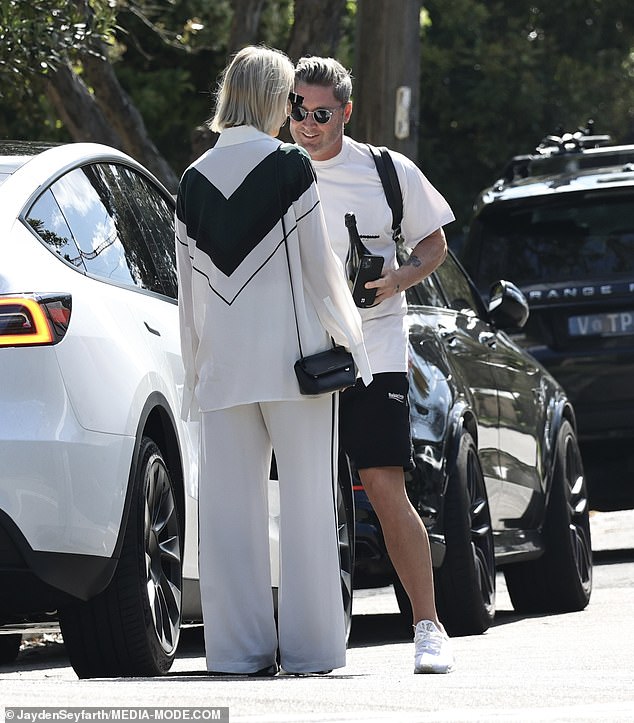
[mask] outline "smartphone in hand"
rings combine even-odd
[[[382,256],[366,254],[360,257],[359,267],[357,271],[352,290],[352,295],[357,307],[363,308],[372,306],[375,300],[377,289],[365,289],[365,283],[369,281],[374,281],[381,276],[384,260]]]

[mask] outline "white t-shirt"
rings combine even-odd
[[[344,217],[347,212],[354,213],[363,243],[371,253],[384,256],[384,268],[397,268],[396,249],[391,230],[392,216],[374,161],[366,145],[344,135],[342,151],[336,156],[326,161],[313,161],[328,232],[333,249],[344,265],[349,243]],[[413,248],[424,238],[442,226],[454,220],[454,216],[445,199],[431,184],[413,162],[400,153],[390,151],[398,176],[403,197],[403,212],[402,232],[406,246]],[[362,319],[364,339],[373,373],[407,371],[407,332],[404,321],[407,308],[405,294],[401,293],[373,307],[359,310]]]

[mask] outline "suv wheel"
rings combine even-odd
[[[440,619],[449,635],[464,635],[479,634],[489,629],[495,614],[495,565],[492,529],[488,499],[476,446],[471,435],[464,430],[461,435],[455,466],[449,478],[444,504],[444,530],[446,542],[446,552],[443,565],[434,571],[434,582],[437,610]],[[409,599],[400,581],[396,577],[394,587],[400,611],[410,624],[412,613]]]
[[[555,463],[550,497],[543,531],[545,551],[540,558],[524,563],[515,564],[504,568],[505,577],[510,598],[516,611],[524,613],[557,613],[579,611],[586,607],[590,598],[592,583],[592,557],[588,497],[581,456],[575,434],[569,422],[564,420],[558,434]]]
[[[144,437],[141,444],[131,507],[120,558],[113,578],[106,590],[91,600],[79,603],[60,611],[60,626],[71,664],[80,678],[96,677],[149,676],[166,673],[172,665],[178,643],[181,617],[183,528],[180,524],[173,483],[159,448],[151,439]]]
[[[496,576],[492,528],[488,498],[476,445],[471,434],[462,430],[455,465],[449,477],[444,503],[444,530],[446,542],[446,554],[442,566],[435,571],[435,589],[438,614],[449,635],[464,635],[479,634],[489,629],[495,614]]]

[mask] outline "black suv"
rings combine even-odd
[[[536,357],[564,386],[577,414],[580,442],[588,479],[591,502],[596,509],[634,508],[634,346],[634,145],[611,145],[609,136],[594,135],[591,122],[585,130],[544,138],[533,153],[512,158],[499,179],[478,196],[470,229],[460,253],[461,261],[485,297],[492,282],[504,277],[519,286],[530,303],[530,318],[516,340]]]

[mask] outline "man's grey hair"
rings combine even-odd
[[[352,74],[334,58],[326,57],[306,56],[299,59],[295,69],[295,82],[310,85],[317,85],[327,87],[332,87],[334,96],[342,105],[347,103],[350,99],[352,94]]]

